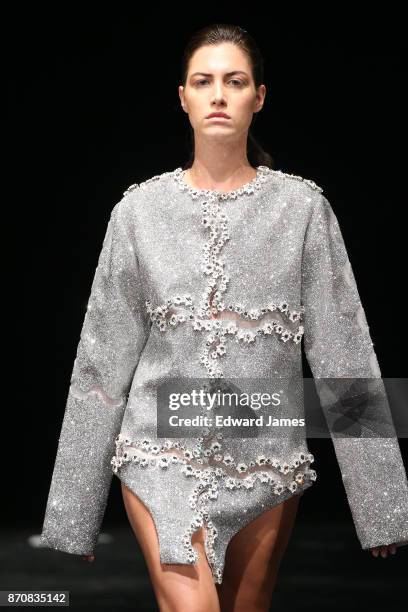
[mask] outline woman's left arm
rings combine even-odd
[[[385,389],[366,318],[339,225],[330,203],[320,192],[313,203],[305,236],[302,261],[302,303],[304,307],[304,348],[316,385],[337,458],[357,534],[363,549],[370,549],[375,557],[380,551],[391,552],[397,547],[408,544],[408,484],[397,436],[394,427]],[[372,424],[375,428],[381,424],[381,433],[371,436],[360,433],[372,433]],[[357,423],[352,423],[356,406],[362,418]],[[339,435],[339,425],[343,429]]]

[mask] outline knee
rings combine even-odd
[[[199,574],[194,566],[180,564],[175,565],[166,564],[165,568],[172,573],[168,578],[162,573],[153,580],[153,584],[156,597],[160,612],[197,612],[220,612],[218,596],[213,582],[209,580],[204,580]]]

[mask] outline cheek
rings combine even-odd
[[[243,104],[236,108],[236,114],[238,122],[243,125],[246,125],[252,121],[253,113],[253,106],[252,102],[247,102]]]
[[[237,100],[237,108],[240,112],[245,113],[251,113],[255,102],[252,96],[243,96],[242,98],[238,99]]]
[[[249,96],[246,100],[246,108],[250,111],[248,112],[252,112],[254,105],[256,101],[253,96]]]
[[[188,100],[187,101],[189,111],[191,116],[196,116],[200,115],[201,112],[202,114],[202,109],[204,106],[204,101],[197,96],[190,96]]]

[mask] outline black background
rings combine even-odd
[[[267,15],[265,4],[243,11],[224,9],[192,12],[192,5],[154,6],[141,12],[100,7],[87,13],[71,6],[58,12],[39,9],[13,16],[9,23],[7,91],[10,112],[6,127],[11,135],[7,151],[10,168],[4,182],[11,187],[3,211],[13,214],[13,226],[4,225],[4,244],[8,244],[12,226],[16,233],[6,251],[5,268],[12,273],[5,289],[18,320],[4,331],[14,331],[10,352],[13,399],[4,414],[13,418],[3,435],[12,446],[4,460],[10,483],[1,508],[4,525],[31,527],[34,534],[40,532],[74,358],[94,272],[110,212],[128,186],[182,165],[187,157],[187,116],[181,108],[178,96],[181,53],[192,31],[214,21],[238,23],[255,37],[264,55],[266,99],[254,129],[257,139],[274,158],[276,169],[314,180],[323,189],[339,221],[367,317],[383,377],[407,377],[406,342],[406,223],[406,109],[404,61],[406,39],[399,16],[369,13],[359,18],[346,12],[312,16],[304,20],[292,13]],[[317,522],[327,516],[345,523],[356,551],[358,544],[331,440],[309,440],[309,448],[316,458],[317,481],[304,497],[302,515]],[[118,481],[114,477],[104,525],[126,521]],[[399,549],[400,563],[406,562],[406,550]],[[406,460],[407,441],[399,440]]]

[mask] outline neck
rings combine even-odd
[[[231,147],[225,141],[215,142],[213,137],[210,142],[204,142],[199,138],[195,140],[195,148],[194,161],[191,167],[185,173],[185,180],[194,188],[216,190],[233,190],[250,181],[256,176],[256,169],[249,164],[246,153],[246,140],[244,141],[245,147],[238,146],[236,142],[231,143]]]

